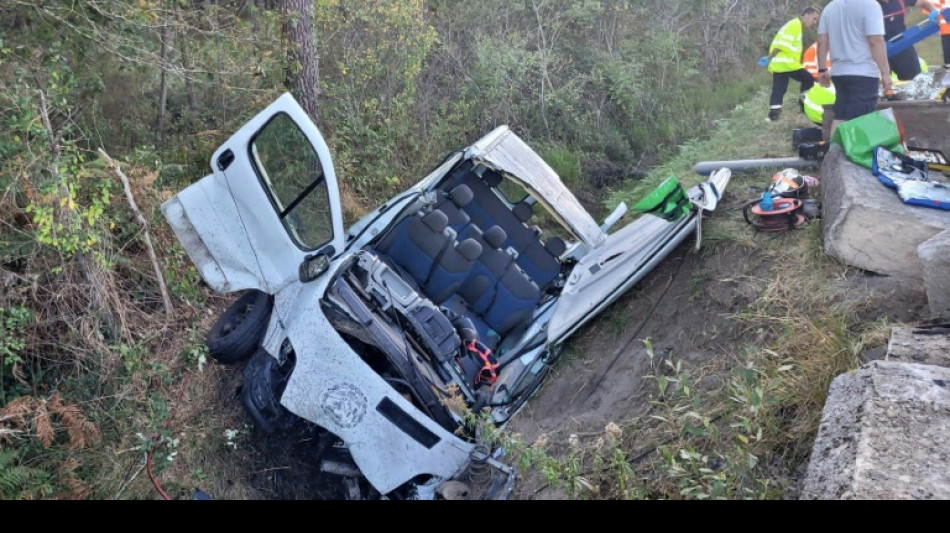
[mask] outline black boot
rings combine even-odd
[[[780,118],[781,114],[781,109],[771,109],[769,113],[768,117],[770,121],[776,121]]]

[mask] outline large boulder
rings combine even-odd
[[[902,201],[895,190],[884,186],[868,169],[850,162],[840,145],[832,145],[821,166],[821,191],[823,232],[826,253],[849,265],[880,274],[902,277],[923,282],[925,273],[917,251],[921,244],[950,229],[950,211],[911,206]]]
[[[932,316],[937,319],[950,320],[950,231],[946,231],[920,245],[918,253],[923,269],[925,287],[927,292]]]
[[[811,500],[950,500],[950,369],[944,367],[876,361],[854,373],[839,376],[832,384],[800,498]]]

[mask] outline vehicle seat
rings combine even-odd
[[[539,240],[533,243],[519,254],[517,262],[529,277],[537,283],[540,287],[544,288],[553,282],[559,275],[561,271],[561,264],[560,257],[566,250],[566,244],[561,238],[553,236],[543,245]]]
[[[512,265],[498,282],[495,298],[491,306],[481,317],[485,325],[495,332],[502,338],[532,315],[541,299],[541,292],[538,286],[516,265]],[[476,328],[482,333],[482,326],[476,322]]]
[[[482,245],[474,239],[470,238],[455,245],[450,245],[434,262],[427,280],[422,286],[423,292],[436,304],[441,304],[457,292],[469,275],[476,261],[482,252]]]
[[[468,304],[472,312],[479,314],[487,312],[496,297],[498,283],[514,262],[514,258],[501,248],[507,240],[506,232],[499,226],[495,226],[482,234],[475,228],[472,232],[475,239],[481,239],[483,246],[482,252],[476,261],[469,275],[459,292],[462,297]]]
[[[416,284],[421,287],[425,285],[433,269],[433,265],[445,249],[454,243],[454,237],[446,232],[448,217],[442,211],[434,210],[426,214],[419,212],[402,220],[376,247],[379,252],[385,255],[403,271],[411,276]]]
[[[534,210],[531,205],[525,202],[517,204],[512,208],[495,193],[493,189],[498,187],[504,178],[496,172],[488,170],[480,177],[474,173],[469,173],[464,179],[464,183],[472,191],[474,200],[465,207],[465,211],[470,217],[471,223],[481,228],[501,227],[506,233],[508,238],[504,248],[513,248],[519,254],[539,239],[540,233],[526,226],[524,221],[529,219]]]
[[[469,216],[463,209],[471,203],[474,197],[472,190],[466,185],[462,184],[452,188],[449,192],[438,191],[437,202],[434,208],[443,212],[448,216],[448,226],[454,229],[457,233],[461,234],[463,229],[468,226],[471,220]]]

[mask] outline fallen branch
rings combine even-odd
[[[162,296],[167,316],[171,317],[172,313],[173,307],[161,269],[153,246],[148,227],[148,223],[146,219],[139,209],[134,199],[129,180],[116,162],[101,148],[97,150],[103,158],[110,164],[123,183],[124,189],[128,202],[136,216],[143,229],[148,253],[152,263]]]

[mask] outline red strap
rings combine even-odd
[[[887,18],[899,15],[903,15],[906,14],[906,5],[903,0],[899,0],[901,7],[900,11],[897,11],[892,13],[884,14],[884,18]]]
[[[465,346],[469,353],[473,353],[479,356],[483,364],[475,380],[476,385],[486,383],[490,386],[494,385],[498,378],[497,371],[500,365],[493,360],[490,349],[478,341],[473,339],[466,342]]]

